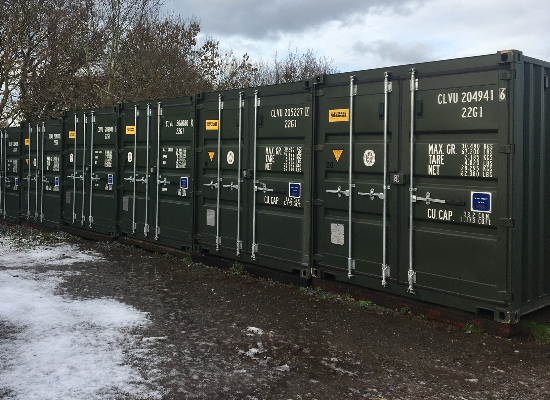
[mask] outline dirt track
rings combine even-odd
[[[351,398],[386,399],[545,399],[550,391],[550,351],[520,335],[509,340],[477,333],[467,334],[460,328],[426,320],[418,316],[405,315],[372,305],[367,306],[298,288],[238,275],[171,257],[141,251],[133,247],[76,240],[80,249],[100,252],[106,261],[73,265],[67,268],[80,274],[68,275],[60,287],[60,295],[77,298],[112,298],[148,313],[152,323],[147,327],[132,333],[143,338],[133,350],[126,352],[126,362],[136,368],[167,399],[338,399]],[[145,362],[140,355],[140,345],[157,355]],[[133,398],[121,394],[116,398]],[[45,266],[39,272],[47,271],[50,267]]]

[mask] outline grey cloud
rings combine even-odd
[[[385,13],[389,11],[408,14],[421,4],[434,0],[418,0],[414,1],[392,0],[348,0],[344,2],[338,2],[334,0],[238,0],[190,0],[183,2],[174,0],[164,8],[175,11],[185,17],[195,16],[201,23],[202,31],[208,35],[240,35],[256,39],[279,36],[280,34],[300,32],[317,27],[326,22],[337,21],[344,23],[358,22],[354,19],[357,15]]]
[[[380,58],[381,60],[390,64],[403,64],[430,61],[434,59],[434,47],[428,44],[420,42],[399,43],[394,41],[381,40],[377,40],[366,43],[362,41],[358,41],[354,43],[353,48],[356,54],[363,56],[369,55]]]

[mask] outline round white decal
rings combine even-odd
[[[233,164],[235,160],[235,156],[233,151],[228,151],[227,156],[227,161],[229,165]]]
[[[366,150],[363,157],[364,163],[367,167],[370,167],[374,165],[375,163],[375,152],[372,150]]]
[[[132,152],[128,152],[127,158],[129,163],[131,163],[133,159],[133,157]]]

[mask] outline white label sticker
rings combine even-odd
[[[132,152],[128,152],[127,158],[129,163],[131,163],[133,159],[133,157]]]
[[[331,243],[338,245],[344,245],[345,241],[344,234],[344,226],[343,224],[339,224],[331,223]]]
[[[228,151],[227,156],[227,163],[231,165],[233,164],[235,160],[235,156],[233,151]]]
[[[368,167],[370,167],[374,165],[375,163],[375,152],[372,150],[366,150],[363,157],[364,164]]]
[[[74,157],[72,153],[70,153],[69,156],[69,161],[72,163],[74,161]]]
[[[206,216],[206,221],[208,226],[215,226],[216,215],[216,211],[212,209],[207,209]]]

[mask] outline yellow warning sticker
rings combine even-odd
[[[334,149],[332,150],[335,158],[338,163],[339,161],[339,160],[343,152],[343,150],[341,149]]]
[[[30,145],[30,140],[31,139],[27,138],[25,140],[25,145],[28,146]]]
[[[208,154],[211,162],[212,160],[213,162],[213,160],[215,153],[214,151],[209,151]]]
[[[26,163],[28,166],[29,162],[29,159],[26,159]]]
[[[76,132],[74,131],[69,131],[69,139],[75,139],[76,136]]]
[[[126,135],[135,135],[135,126],[126,126]]]
[[[218,130],[218,128],[219,120],[206,120],[206,130]]]
[[[332,110],[329,110],[329,122],[344,122],[349,121],[349,109],[336,109]]]

